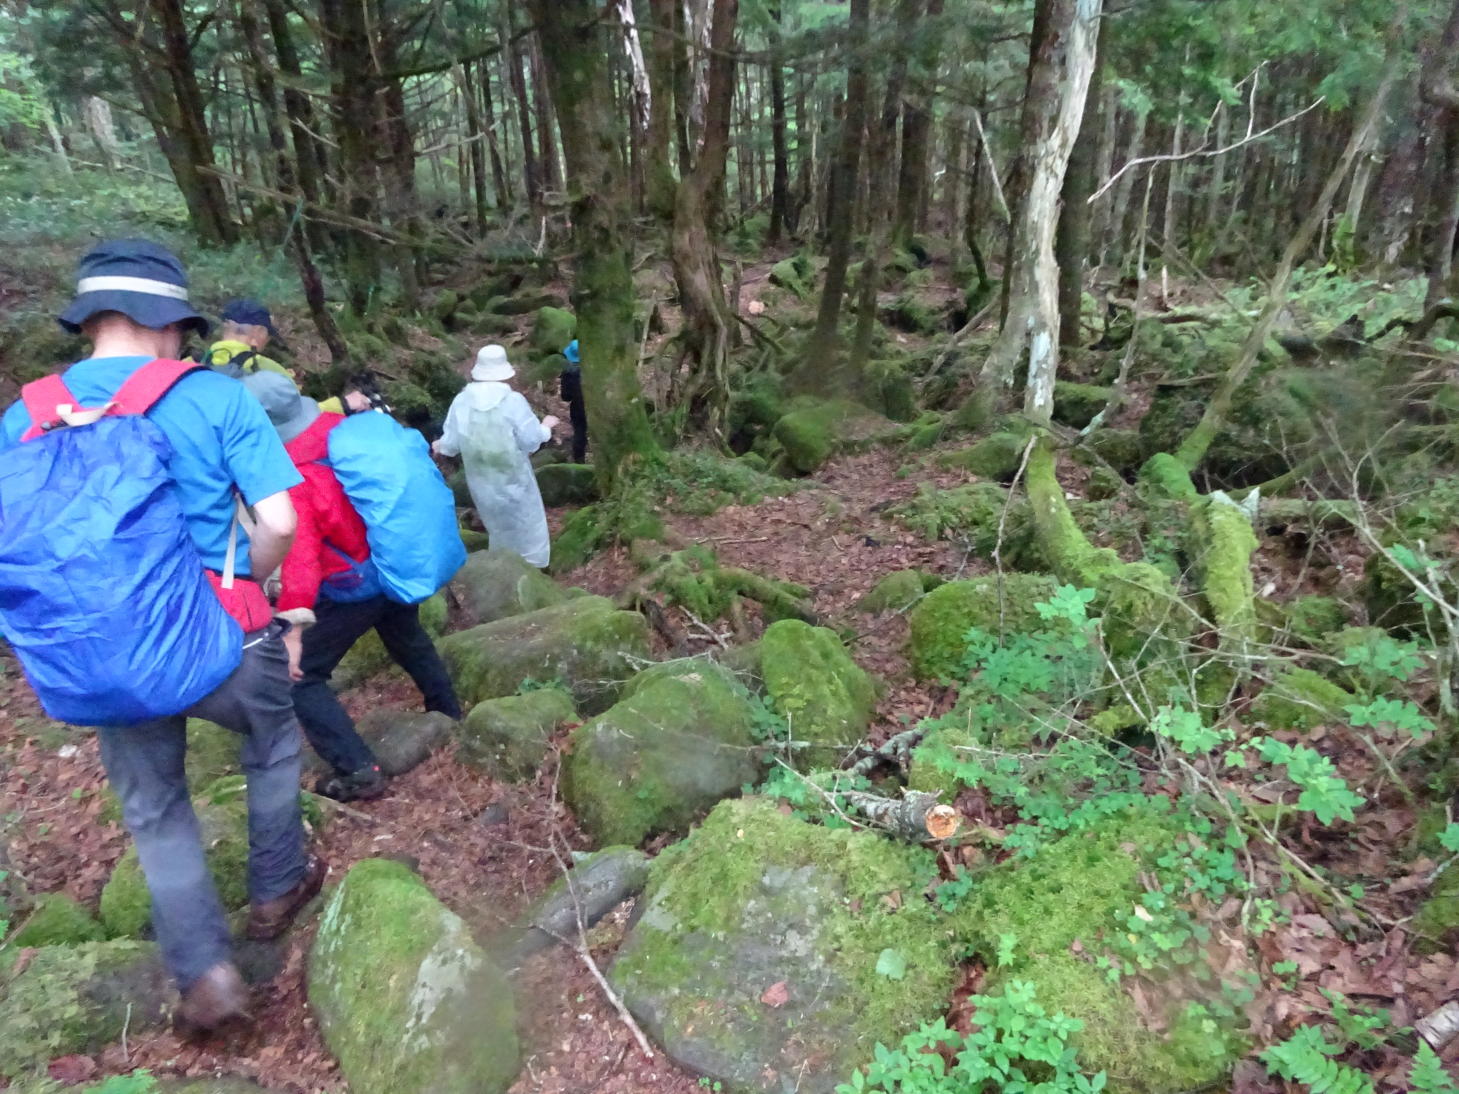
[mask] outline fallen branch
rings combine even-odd
[[[884,764],[891,764],[900,768],[905,766],[912,750],[923,740],[926,731],[919,727],[906,730],[894,736],[846,769],[847,773],[853,776],[867,776],[877,767]]]
[[[1401,317],[1393,319],[1368,339],[1369,343],[1378,341],[1395,329],[1404,328],[1406,340],[1420,342],[1425,339],[1439,320],[1446,318],[1459,318],[1459,304],[1452,300],[1444,299],[1430,306],[1419,319],[1409,319]]]
[[[889,834],[908,841],[945,840],[956,834],[961,822],[959,814],[950,806],[938,802],[938,795],[919,791],[904,790],[902,799],[887,798],[863,791],[845,791],[840,793],[847,805],[858,813],[871,825]]]

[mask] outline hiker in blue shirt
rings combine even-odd
[[[573,432],[571,446],[573,463],[581,464],[585,462],[588,440],[588,425],[582,387],[579,342],[574,338],[562,352],[568,364],[560,373],[560,396],[569,405],[569,415]]]
[[[322,885],[326,866],[307,854],[299,809],[300,733],[292,708],[284,630],[255,582],[214,581],[223,605],[243,629],[241,661],[217,688],[182,713],[142,723],[98,728],[101,758],[118,797],[152,896],[152,922],[163,956],[183,995],[176,1016],[183,1027],[206,1030],[247,1017],[248,992],[231,958],[228,927],[208,869],[184,776],[187,716],[218,723],[243,737],[241,756],[247,779],[250,848],[248,937],[276,938]],[[145,413],[171,447],[168,464],[188,534],[208,571],[265,576],[280,566],[295,533],[295,513],[287,491],[301,480],[262,408],[241,383],[201,368],[178,378]],[[81,407],[105,406],[131,376],[153,361],[176,359],[189,329],[206,336],[208,325],[188,303],[187,279],[179,261],[162,247],[140,239],[101,242],[81,260],[76,299],[58,319],[62,327],[91,341],[92,355],[63,371],[64,387]],[[16,403],[0,419],[0,453],[20,443],[33,421],[24,404]],[[238,497],[252,510],[252,534],[233,530],[237,549],[229,551]]]

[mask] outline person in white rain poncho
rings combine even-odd
[[[490,539],[491,549],[515,551],[533,566],[546,567],[550,557],[550,539],[543,505],[529,456],[551,437],[558,420],[550,415],[539,422],[526,399],[505,382],[516,374],[503,347],[492,343],[478,352],[469,383],[453,400],[445,420],[442,437],[433,444],[433,450],[443,456],[461,455],[471,497]]]

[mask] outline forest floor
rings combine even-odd
[[[814,610],[827,622],[855,630],[851,650],[860,664],[887,680],[870,735],[874,742],[951,705],[951,689],[912,680],[903,657],[907,623],[901,613],[857,613],[854,603],[885,574],[914,566],[952,579],[988,568],[948,542],[926,542],[889,521],[884,511],[929,478],[944,487],[966,479],[960,471],[900,475],[902,455],[886,449],[838,458],[790,495],[670,522],[683,537],[714,547],[721,561],[808,586]],[[396,854],[414,860],[433,891],[485,937],[504,927],[561,872],[554,848],[588,846],[556,794],[554,759],[530,786],[501,785],[457,762],[447,748],[395,782],[385,799],[330,811],[316,841],[337,880],[357,859]],[[1258,944],[1267,962],[1294,961],[1298,971],[1262,993],[1249,1016],[1261,1041],[1280,1035],[1310,1007],[1323,1009],[1322,988],[1392,1011],[1395,1025],[1408,1024],[1459,992],[1459,961],[1451,954],[1419,955],[1401,922],[1436,864],[1393,853],[1413,829],[1414,812],[1350,742],[1331,740],[1349,783],[1367,788],[1373,803],[1339,840],[1324,830],[1299,839],[1303,855],[1367,886],[1360,907],[1371,927],[1358,932],[1292,896],[1290,922],[1262,937]],[[104,778],[94,737],[53,724],[41,715],[15,664],[7,659],[0,682],[0,810],[12,835],[15,866],[37,891],[60,890],[92,903],[128,842],[118,825],[98,822]],[[559,946],[530,959],[517,978],[525,1063],[514,1094],[688,1094],[702,1086],[663,1057],[645,1059],[584,966]],[[292,1094],[345,1088],[304,1002],[311,925],[288,937],[279,974],[256,992],[257,1020],[250,1032],[188,1042],[171,1033],[139,1033],[89,1059],[67,1058],[56,1073],[78,1078],[148,1067],[157,1075],[240,1075]],[[1261,548],[1258,572],[1292,592],[1343,580],[1341,541],[1321,548],[1322,566],[1313,566],[1313,546],[1269,536]],[[393,670],[344,695],[353,714],[384,706],[415,708],[419,699],[403,676]],[[634,573],[623,551],[615,547],[563,579],[598,593],[616,593]],[[606,968],[623,933],[627,912],[622,908],[591,933],[592,954]],[[689,648],[707,648],[729,638],[679,613],[670,615]],[[1259,1064],[1249,1060],[1237,1070],[1236,1091],[1276,1090]],[[973,821],[996,823],[974,796],[962,795],[956,805]],[[1371,1074],[1401,1064],[1379,1053],[1371,1061]]]

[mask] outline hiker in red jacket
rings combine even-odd
[[[316,402],[302,395],[287,377],[260,371],[242,380],[263,405],[304,482],[289,491],[299,519],[294,543],[281,567],[282,588],[277,600],[276,613],[296,625],[287,637],[295,712],[309,742],[334,771],[318,781],[315,792],[342,801],[380,797],[387,782],[370,747],[363,741],[327,681],[353,644],[373,627],[391,657],[411,676],[424,697],[426,708],[459,720],[461,711],[445,667],[419,620],[418,606],[398,603],[367,587],[369,553],[366,528],[327,462],[329,433],[345,416],[321,412]]]

